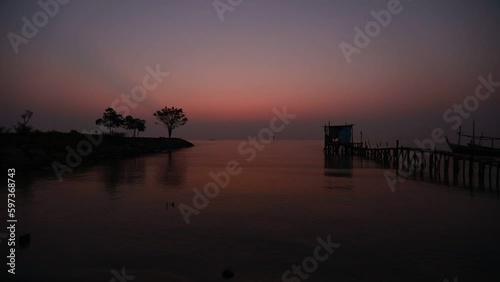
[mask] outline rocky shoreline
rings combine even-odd
[[[177,149],[186,148],[194,146],[193,144],[183,139],[177,138],[161,138],[135,137],[137,138],[117,136],[84,134],[76,132],[67,133],[51,132],[44,133],[35,133],[22,135],[16,134],[0,134],[0,165],[2,168],[11,167],[18,169],[28,169],[35,170],[52,169],[52,163],[57,162],[63,165],[71,166],[76,163],[80,164],[89,164],[112,159],[117,159],[142,155],[165,152]]]

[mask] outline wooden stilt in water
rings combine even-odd
[[[424,178],[425,162],[426,164],[424,152],[423,151],[419,151],[421,152],[421,177],[422,181]]]
[[[429,157],[429,176],[431,181],[433,181],[434,180],[433,175],[434,158],[434,153],[431,152],[430,156]]]
[[[435,174],[437,175],[437,179],[438,183],[441,183],[441,161],[442,157],[441,155],[437,155],[435,167]]]
[[[485,169],[484,164],[482,161],[479,161],[478,164],[478,183],[479,189],[483,190],[484,188],[484,173]]]
[[[394,166],[396,170],[397,176],[399,173],[398,174],[399,166],[399,140],[396,140],[395,158],[394,162]]]
[[[466,169],[465,171],[466,167],[466,160],[465,156],[462,160],[463,164],[462,171],[462,186],[466,187]]]
[[[499,189],[500,189],[499,185],[500,171],[500,164],[497,163],[496,178],[496,187],[497,193],[499,193]]]
[[[453,184],[454,186],[458,185],[458,179],[459,167],[458,158],[455,156],[453,156]]]
[[[489,168],[488,178],[489,180],[489,190],[491,191],[493,187],[492,184],[492,164],[491,162],[488,164]]]
[[[470,189],[473,189],[474,184],[473,181],[474,168],[473,167],[474,165],[472,157],[471,157],[469,161],[469,185]]]
[[[409,171],[411,169],[410,166],[411,165],[410,158],[410,150],[407,150],[406,161],[407,170]]]
[[[449,185],[449,157],[447,156],[445,156],[444,165],[444,183],[445,185]]]
[[[412,173],[415,179],[417,178],[417,160],[416,153],[417,152],[413,151],[412,160],[413,167],[412,168]]]

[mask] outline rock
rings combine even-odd
[[[234,272],[229,269],[225,269],[222,274],[222,277],[228,279],[232,278],[233,276],[234,278]]]

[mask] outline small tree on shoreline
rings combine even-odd
[[[10,131],[11,129],[7,127],[2,127],[4,126],[0,127],[0,134],[6,134],[10,133]]]
[[[21,117],[23,121],[22,122],[18,122],[17,126],[14,126],[14,128],[15,132],[21,134],[30,133],[33,129],[33,127],[28,125],[29,122],[33,114],[34,113],[28,110],[24,110],[26,111],[21,115]]]
[[[125,117],[123,127],[127,130],[128,130],[131,136],[134,137],[138,137],[140,132],[144,132],[146,128],[145,124],[146,122],[147,121],[141,119],[133,117],[129,115]]]
[[[114,109],[110,108],[107,108],[103,114],[103,117],[96,120],[95,123],[97,125],[101,125],[105,127],[109,130],[109,134],[112,134],[114,128],[118,128],[122,126],[124,122],[123,116],[122,115],[117,113]]]
[[[158,111],[153,114],[163,125],[168,131],[168,138],[171,138],[172,131],[176,128],[185,124],[188,120],[184,113],[182,108],[177,108],[173,107],[169,108],[165,107]]]

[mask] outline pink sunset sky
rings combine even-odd
[[[41,9],[37,1],[9,1],[0,3],[3,39],[0,48],[2,66],[0,79],[2,100],[0,107],[0,126],[14,125],[25,108],[34,111],[32,125],[39,130],[89,130],[95,127],[94,121],[122,94],[129,94],[134,86],[141,85],[148,65],[171,74],[129,113],[134,116],[147,120],[145,136],[165,136],[167,131],[154,123],[153,112],[165,106],[182,107],[190,120],[185,126],[174,131],[174,136],[190,139],[241,139],[255,134],[273,118],[273,108],[286,108],[298,117],[276,138],[289,139],[322,139],[321,125],[329,121],[335,124],[355,123],[356,139],[361,129],[365,137],[375,140],[408,140],[428,138],[435,127],[442,127],[450,136],[454,130],[443,118],[443,113],[455,104],[462,104],[467,96],[474,95],[479,76],[487,77],[490,73],[495,81],[500,81],[500,5],[495,1],[401,1],[402,12],[392,16],[391,22],[358,54],[352,55],[352,63],[347,62],[339,46],[341,42],[353,43],[356,27],[364,28],[373,18],[369,11],[387,9],[388,1],[282,1],[245,0],[231,11],[224,13],[222,22],[211,1],[153,1],[71,1],[60,8],[27,44],[20,44],[17,55],[7,35],[11,32],[22,35],[23,17],[30,19]],[[499,118],[500,90],[495,91],[464,119],[464,129],[471,130],[474,118],[479,132],[500,136]]]

